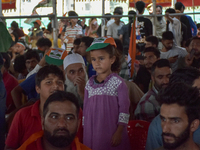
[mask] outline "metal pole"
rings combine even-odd
[[[57,1],[55,0],[52,1],[53,5],[53,13],[54,17],[52,19],[53,35],[53,43],[55,48],[57,48],[58,47],[57,40],[58,39],[57,34],[57,23],[58,25],[57,20],[57,10],[56,12],[57,6]]]
[[[103,17],[101,23],[101,36],[104,37],[105,35],[104,36],[105,31],[104,33],[105,28],[105,24],[104,26],[105,21]],[[104,16],[105,2],[105,0],[102,0],[102,16]]]
[[[0,16],[3,16],[2,11],[2,1],[0,0]]]
[[[153,16],[154,14],[153,19],[153,35],[156,36],[156,21],[157,21],[156,17],[157,19],[156,14],[156,0],[152,0],[153,4]]]
[[[175,4],[177,1],[178,0],[171,0],[171,7],[174,8]]]
[[[192,0],[192,4],[193,12],[194,13],[195,12],[194,7],[194,0]],[[195,15],[193,14],[193,19],[195,22]]]

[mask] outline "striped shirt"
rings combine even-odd
[[[77,24],[73,27],[75,28],[73,28],[70,26],[66,27],[65,32],[65,40],[67,36],[71,38],[76,39],[77,34],[78,35],[82,35],[83,34],[82,31],[82,27]],[[67,49],[67,51],[71,51],[71,49],[73,46],[73,42],[70,42],[69,44],[68,40],[66,40],[67,42],[66,41],[67,47],[66,51]]]

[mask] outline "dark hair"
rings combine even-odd
[[[140,12],[138,13],[142,13],[145,7],[145,3],[142,1],[138,1],[135,3],[136,9]]]
[[[172,32],[170,31],[165,31],[167,32],[163,32],[162,36],[162,40],[173,40],[174,38],[174,36]]]
[[[110,13],[106,13],[105,15],[110,15],[108,16],[112,15]],[[107,19],[108,22],[111,18],[110,17],[105,19]]]
[[[176,13],[175,9],[171,8],[169,8],[164,12],[167,13],[165,12],[172,13]]]
[[[87,47],[90,47],[91,43],[93,42],[94,38],[86,36],[85,36],[81,38],[81,42],[85,43],[86,48]]]
[[[152,74],[154,72],[156,68],[160,68],[167,67],[171,68],[169,61],[166,59],[160,59],[155,62],[154,63],[152,66],[151,71]]]
[[[37,47],[41,47],[46,46],[51,47],[52,46],[52,42],[47,38],[43,38],[43,37],[39,39],[38,40],[36,44]]]
[[[16,29],[19,28],[18,23],[15,21],[14,20],[11,24],[11,28],[12,27]]]
[[[23,73],[23,71],[27,69],[25,63],[26,63],[24,55],[20,55],[16,56],[16,57],[14,61],[14,68],[15,72],[22,73]]]
[[[5,61],[3,65],[4,66],[6,70],[8,70],[10,66],[10,62],[11,60],[8,54],[9,53],[3,52],[1,52],[2,58],[6,60]]]
[[[156,5],[156,9],[157,8],[159,7],[161,10],[162,12],[162,6],[160,5]]]
[[[115,61],[111,66],[111,71],[114,72],[119,72],[121,68],[121,60],[120,62],[121,58],[118,52],[115,47],[109,44],[108,46],[102,49],[103,50],[107,52],[109,54],[110,58],[114,57],[115,56],[116,57]]]
[[[65,77],[62,70],[58,67],[55,65],[47,65],[49,64],[46,65],[39,70],[36,75],[35,81],[37,86],[40,87],[41,81],[45,79],[47,77],[48,77],[49,74],[53,74],[58,77],[64,82],[65,81]]]
[[[200,37],[199,36],[195,36],[191,38],[191,41],[196,40],[200,40]]]
[[[186,83],[172,83],[174,84],[169,84],[165,89],[160,91],[157,98],[161,105],[162,104],[169,104],[167,105],[173,104],[177,104],[180,106],[181,106],[185,107],[185,111],[188,117],[188,121],[190,124],[193,120],[198,119],[200,119],[200,100],[199,93],[198,89],[185,84]]]
[[[146,41],[156,45],[157,48],[158,46],[158,42],[159,42],[157,37],[155,36],[148,36],[146,39]]]
[[[16,44],[18,41],[18,34],[14,32],[10,33],[13,34],[15,38],[14,44],[12,45],[13,47],[15,43]]]
[[[182,6],[184,10],[185,8],[185,7],[182,2],[177,2],[175,5],[175,9],[177,10],[181,10]]]
[[[147,52],[151,52],[155,54],[154,55],[158,58],[160,58],[160,52],[157,48],[153,47],[148,47],[144,49],[143,54]]]
[[[31,49],[29,50],[24,54],[25,58],[25,61],[32,58],[36,58],[38,61],[39,63],[40,59],[40,58],[37,52],[38,51],[32,50]]]
[[[81,41],[81,38],[78,38],[74,40],[73,44],[76,45],[80,45]]]
[[[200,29],[200,23],[199,23],[196,25],[198,29],[199,27]]]
[[[62,102],[69,101],[73,103],[76,107],[77,118],[78,118],[80,109],[79,103],[77,97],[73,94],[69,92],[61,91],[57,91],[49,96],[44,104],[43,109],[43,117],[45,118],[46,115],[48,111],[48,107],[50,103],[51,104],[53,102]]]
[[[194,80],[199,78],[200,76],[200,71],[197,69],[193,67],[188,67],[184,68],[178,69],[177,70],[173,72],[170,78],[169,83],[183,82],[184,83],[191,86],[194,84]]]
[[[121,55],[123,55],[123,45],[121,41],[122,40],[116,39],[114,39],[117,46],[117,48],[116,48],[120,54]]]
[[[113,14],[118,13],[116,14],[122,15],[123,13],[123,9],[120,5],[119,7],[115,7]]]
[[[134,10],[130,10],[128,13],[128,15],[136,15],[136,12]],[[133,17],[129,17],[129,23],[131,21],[132,23]]]
[[[78,14],[74,11],[69,11],[68,14],[68,16],[78,16]]]

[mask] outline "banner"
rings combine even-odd
[[[171,0],[156,0],[156,5],[160,5],[164,7],[165,6],[170,6],[171,4]],[[135,3],[138,1],[142,1],[140,0],[129,0],[129,7],[135,7]],[[146,6],[151,3],[152,3],[152,0],[142,0],[146,5]]]
[[[1,0],[2,2],[2,10],[11,9],[16,9],[16,0]]]

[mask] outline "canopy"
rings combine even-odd
[[[2,2],[2,10],[11,9],[15,9],[16,7],[15,3],[16,5],[16,0],[1,0]]]

